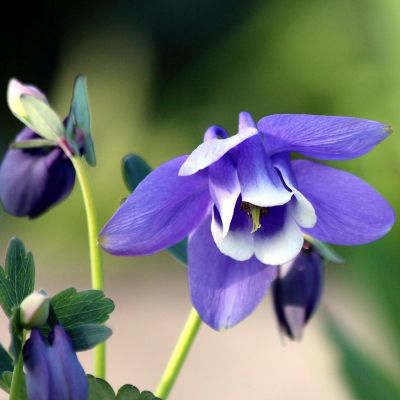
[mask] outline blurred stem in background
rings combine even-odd
[[[187,357],[189,351],[196,337],[201,325],[201,320],[196,310],[192,308],[176,345],[158,386],[156,390],[155,395],[165,400],[167,399]]]
[[[98,245],[97,241],[99,229],[98,228],[97,213],[90,183],[82,162],[80,158],[72,156],[70,158],[75,170],[80,185],[84,203],[87,221],[90,259],[92,288],[99,290],[104,290],[104,278],[101,251]],[[105,380],[106,370],[106,352],[105,343],[100,343],[94,350],[95,354],[94,361],[94,375]]]

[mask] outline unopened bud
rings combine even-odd
[[[41,291],[39,292],[34,292],[32,293],[22,301],[20,308],[20,319],[22,326],[29,329],[35,327],[39,327],[46,323],[49,314],[49,310],[50,298],[45,292]]]

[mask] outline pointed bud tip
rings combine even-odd
[[[23,122],[27,119],[27,113],[21,101],[21,95],[29,95],[37,98],[46,102],[48,102],[44,94],[40,90],[35,87],[31,85],[25,85],[15,78],[11,78],[8,84],[7,93],[7,102],[9,107],[13,114]]]

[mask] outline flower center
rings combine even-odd
[[[242,202],[240,207],[248,216],[252,221],[252,229],[251,233],[253,233],[257,231],[257,230],[261,228],[260,218],[263,216],[267,215],[268,211],[268,209],[269,208],[256,206],[250,203],[246,202]]]

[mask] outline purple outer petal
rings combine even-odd
[[[383,197],[364,181],[349,173],[302,159],[292,162],[297,179],[299,190],[310,200],[315,209],[317,217],[317,223],[312,229],[302,229],[307,233],[322,241],[342,245],[354,245],[367,243],[378,239],[385,235],[393,225],[395,218],[393,209]]]
[[[184,238],[199,225],[209,211],[211,201],[209,190],[207,174],[203,173],[188,177],[178,176],[178,171],[187,156],[181,156],[162,165],[151,173],[143,180],[102,229],[100,236],[101,247],[109,253],[117,255],[139,255],[152,254],[176,243]]]
[[[189,283],[192,302],[204,322],[214,329],[220,330],[232,327],[251,314],[264,297],[276,275],[277,271],[276,267],[264,265],[254,258],[244,262],[239,262],[223,255],[216,246],[210,232],[210,218],[208,217],[189,239],[188,251],[189,261]]]
[[[59,147],[53,147],[49,151],[40,148],[36,149],[12,149],[8,150],[5,156],[0,169],[0,197],[5,211],[15,216],[27,216],[34,218],[40,215],[69,195],[73,188],[75,180],[75,172],[71,162]],[[25,128],[17,137],[16,141],[20,141],[39,138],[30,128]]]
[[[259,132],[254,128],[246,128],[235,135],[224,139],[220,139],[216,138],[205,141],[194,150],[189,156],[179,171],[179,176],[185,176],[192,175],[201,170],[209,166],[218,160],[229,151],[244,141],[257,134]]]
[[[210,127],[206,130],[206,131],[204,135],[204,142],[209,140],[216,139],[225,139],[228,137],[227,133],[222,127],[215,125]]]
[[[73,349],[69,338],[61,325],[54,326],[54,338],[51,349],[55,356],[55,361],[58,361],[58,365],[51,364],[52,368],[50,369],[53,380],[53,382],[65,382],[64,385],[59,384],[55,386],[63,386],[67,393],[65,400],[87,400],[89,391],[88,383],[85,372],[80,363]],[[52,395],[56,398],[61,400],[63,398]]]
[[[294,193],[294,197],[290,203],[295,220],[301,227],[308,228],[312,228],[316,222],[316,216],[315,211],[311,203],[305,197],[302,193],[297,190],[297,182],[291,163],[289,153],[281,153],[272,157],[272,161],[275,168],[279,170],[286,186]]]
[[[23,350],[24,364],[26,373],[27,389],[29,400],[51,400],[50,393],[50,379],[49,368],[47,364],[47,359],[48,349],[43,340],[38,329],[34,329],[31,333],[30,337],[25,344]]]
[[[240,112],[239,117],[239,131],[240,131],[247,128],[257,128],[257,127],[251,114],[247,112]]]
[[[265,144],[267,151],[271,154],[289,151],[297,152],[313,158],[332,160],[340,160],[358,157],[366,153],[390,134],[390,126],[374,121],[350,117],[343,117],[312,115],[292,114],[279,114],[265,117],[258,122],[258,129],[266,135]]]
[[[287,203],[291,198],[293,194],[283,184],[278,173],[273,166],[270,158],[266,153],[264,149],[262,140],[259,134],[243,143],[235,149],[234,156],[237,166],[238,175],[241,187],[242,201],[250,203],[262,207],[267,207],[281,205]]]

